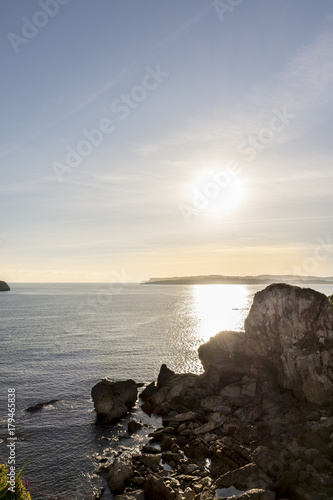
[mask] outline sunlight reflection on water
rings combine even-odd
[[[243,324],[252,300],[252,291],[250,292],[248,286],[242,285],[233,286],[227,285],[197,285],[192,288],[193,298],[193,311],[197,319],[198,336],[206,342],[210,337],[221,331],[228,330],[233,330],[238,331],[243,329]]]

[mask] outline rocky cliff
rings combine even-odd
[[[139,454],[102,466],[111,490],[117,490],[115,498],[122,500],[137,499],[206,500],[216,498],[231,498],[241,500],[320,500],[333,498],[333,306],[329,298],[312,290],[277,283],[257,293],[245,324],[245,332],[222,332],[198,349],[204,369],[203,375],[176,374],[163,364],[156,384],[152,383],[141,393],[142,407],[147,413],[155,413],[163,416],[163,427],[151,433],[151,441]]]
[[[252,307],[246,320],[244,333],[222,332],[199,348],[199,356],[206,371],[213,367],[219,371],[222,377],[230,376],[236,378],[241,374],[251,376],[257,379],[275,380],[283,389],[290,389],[297,398],[304,398],[311,403],[321,404],[333,404],[333,305],[329,298],[316,291],[283,284],[271,285],[255,295]]]
[[[9,285],[5,282],[4,281],[0,281],[0,291],[9,291],[10,289]]]

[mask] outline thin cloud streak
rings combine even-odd
[[[143,59],[156,50],[161,48],[169,42],[184,34],[186,30],[201,19],[207,12],[211,10],[211,6],[201,11],[190,19],[179,28],[170,34],[148,50],[144,52],[131,61],[129,65],[124,68],[112,79],[96,91],[88,98],[77,105],[70,111],[51,123],[28,138],[21,143],[0,154],[0,159],[5,157],[19,150],[44,134],[53,128],[87,107],[104,94],[104,93],[117,84],[128,74],[131,69]]]

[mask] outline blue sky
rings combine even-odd
[[[332,199],[333,1],[231,0],[222,1],[190,0],[120,0],[16,0],[6,3],[0,20],[2,73],[0,154],[1,162],[1,199],[0,234],[1,278],[9,281],[74,282],[139,281],[150,277],[198,274],[234,274],[288,273],[332,275]]]

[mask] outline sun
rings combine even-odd
[[[214,217],[231,215],[244,204],[245,196],[244,183],[239,174],[234,176],[223,170],[212,170],[206,172],[192,187],[193,204],[199,214]]]
[[[210,204],[207,208],[207,213],[213,216],[226,215],[233,213],[236,209],[240,208],[244,201],[244,191],[242,183],[239,178],[231,178],[229,182],[226,186],[222,187],[216,197],[210,200]]]

